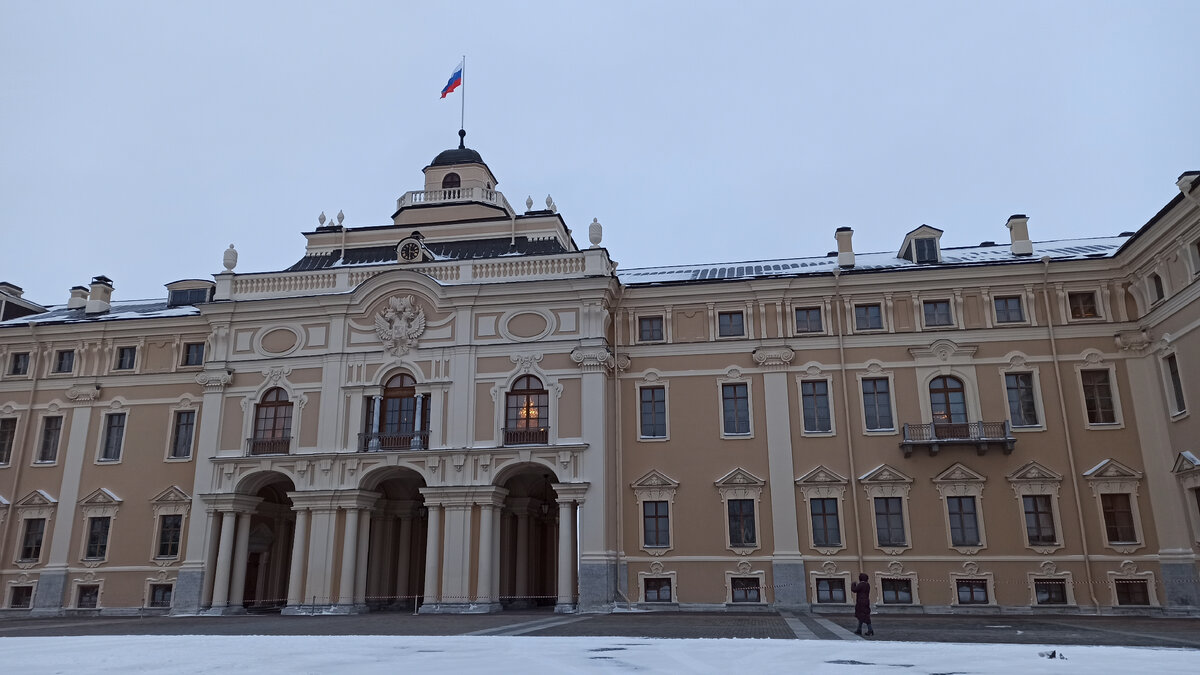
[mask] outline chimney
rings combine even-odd
[[[1010,231],[1011,251],[1013,255],[1022,256],[1027,256],[1032,255],[1033,251],[1032,243],[1029,236],[1028,229],[1028,216],[1021,214],[1016,214],[1009,217],[1006,226]]]
[[[70,289],[70,297],[67,303],[67,309],[82,309],[86,306],[88,298],[88,288],[81,286],[75,286]]]
[[[85,313],[90,314],[106,312],[110,309],[111,296],[113,289],[112,280],[102,275],[93,277],[91,284],[90,293],[85,306]]]
[[[853,230],[849,227],[839,227],[835,232],[835,236],[838,245],[837,262],[840,267],[847,268],[851,268],[855,266],[855,256],[852,245],[852,240]]]

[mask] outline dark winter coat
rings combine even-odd
[[[855,616],[857,620],[863,623],[870,623],[871,602],[870,597],[870,584],[865,579],[850,585],[850,591],[856,595],[855,604]]]

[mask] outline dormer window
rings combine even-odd
[[[935,238],[919,238],[914,241],[915,249],[915,262],[920,263],[938,263],[937,243]]]
[[[459,188],[461,185],[461,180],[459,174],[452,172],[445,175],[442,181],[442,189],[448,189]]]
[[[923,224],[906,235],[898,257],[919,264],[935,264],[940,262],[940,237],[943,231]]]

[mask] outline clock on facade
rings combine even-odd
[[[400,255],[403,260],[412,261],[417,260],[420,256],[420,248],[417,243],[411,241],[404,244],[403,245],[400,250]]]

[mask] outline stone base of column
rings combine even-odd
[[[40,573],[30,613],[30,617],[50,617],[63,615],[64,597],[64,589],[66,585],[67,575],[66,570],[47,570]]]
[[[1166,597],[1162,599],[1162,605],[1168,613],[1185,615],[1200,614],[1200,570],[1195,563],[1188,562],[1160,562],[1161,579]]]
[[[219,607],[211,607],[203,611],[202,614],[206,616],[228,616],[243,615],[247,613],[245,608],[241,606],[223,606]]]
[[[572,614],[576,613],[580,610],[577,605],[573,603],[556,603],[554,611],[557,614]]]
[[[499,602],[481,602],[479,603],[428,603],[422,604],[419,610],[419,614],[478,614],[497,613],[504,610]]]
[[[617,566],[615,560],[610,561],[580,563],[578,571],[579,579],[579,594],[578,611],[591,613],[598,612],[608,612],[613,608],[616,594],[616,584]]]
[[[172,595],[172,602],[171,615],[193,615],[201,612],[201,601],[203,590],[204,572],[203,569],[179,570]]]
[[[773,594],[774,600],[773,606],[778,609],[784,609],[792,611],[808,612],[810,607],[807,597],[806,577],[804,564],[802,560],[772,561]]]

